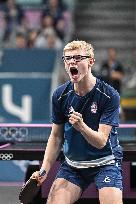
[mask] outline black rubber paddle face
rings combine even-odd
[[[37,186],[37,180],[35,179],[30,178],[22,188],[19,195],[19,199],[22,204],[27,204],[31,202],[37,194],[39,192],[40,188],[40,186]]]

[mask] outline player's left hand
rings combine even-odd
[[[82,126],[83,122],[82,114],[81,114],[78,112],[73,111],[69,116],[69,120],[70,124],[77,130],[80,131]]]

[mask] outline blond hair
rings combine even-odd
[[[66,51],[76,50],[79,49],[84,50],[85,49],[86,50],[86,54],[90,56],[90,54],[93,59],[94,57],[94,49],[92,45],[84,41],[74,40],[76,41],[73,41],[69,43],[64,47],[63,51],[64,55]]]

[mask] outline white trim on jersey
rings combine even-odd
[[[103,92],[98,88],[95,89],[97,90],[101,93],[105,95],[106,97],[110,98],[112,98]]]
[[[100,166],[113,164],[115,163],[115,159],[114,155],[109,155],[105,157],[103,157],[99,159],[88,161],[73,161],[68,158],[65,156],[66,162],[71,166],[77,168],[83,168],[96,167]]]

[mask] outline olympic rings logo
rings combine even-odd
[[[12,140],[23,141],[28,135],[28,128],[22,127],[16,128],[18,127],[1,127],[0,130],[0,136],[4,137],[5,140],[10,140],[8,141]]]
[[[0,159],[3,160],[9,160],[13,159],[13,154],[11,153],[7,154],[9,153],[4,153],[6,154],[2,153],[0,155]]]

